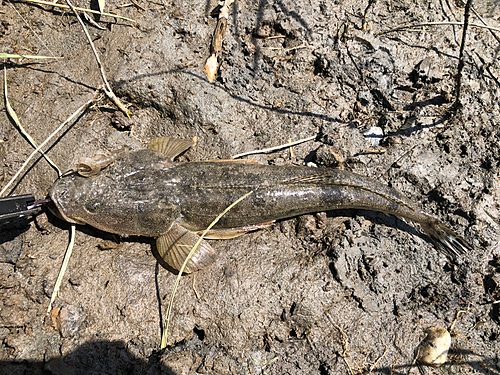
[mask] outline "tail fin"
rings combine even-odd
[[[473,249],[471,245],[466,240],[451,229],[444,223],[438,219],[429,215],[429,220],[425,222],[420,223],[426,234],[434,243],[439,250],[445,254],[453,258],[459,257],[468,251]]]

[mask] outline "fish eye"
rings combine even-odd
[[[90,201],[85,204],[85,208],[89,213],[93,213],[97,212],[100,208],[101,207],[101,203],[97,201]]]

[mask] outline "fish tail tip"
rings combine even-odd
[[[458,258],[470,251],[474,248],[461,236],[456,233],[444,223],[437,219],[433,219],[428,223],[422,225],[426,233],[440,251],[453,258]]]

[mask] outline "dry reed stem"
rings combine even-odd
[[[309,141],[313,140],[317,138],[317,136],[312,136],[307,138],[292,142],[264,149],[250,151],[234,155],[231,157],[234,159],[240,158],[240,157],[254,154],[267,153],[290,147]]]
[[[91,47],[97,62],[104,84],[104,92],[108,97],[123,113],[129,117],[129,112],[127,108],[123,105],[118,97],[116,97],[109,84],[104,71],[103,66],[98,55],[97,50],[96,50],[89,33],[85,25],[81,19],[75,8],[69,0],[65,0],[68,5],[71,9],[75,15],[81,26],[86,36]]]
[[[4,93],[5,105],[8,113],[19,129],[22,134],[26,137],[32,146],[36,149],[38,146],[34,139],[30,135],[24,128],[21,123],[16,113],[13,108],[12,108],[8,99],[7,76],[6,66],[4,64]],[[40,149],[40,153],[47,161],[57,172],[59,177],[60,177],[62,173],[55,163]]]
[[[92,98],[81,106],[69,117],[41,144],[32,152],[25,162],[18,171],[12,178],[4,187],[0,192],[1,197],[9,187],[13,183],[26,167],[34,156],[63,128],[70,122],[72,121],[92,104],[96,99],[97,95],[99,91],[97,91]]]
[[[75,7],[76,10],[84,12],[96,14],[104,16],[110,17],[127,21],[134,23],[136,23],[136,21],[125,17],[109,13],[102,13],[98,11],[83,8]],[[24,2],[51,6],[56,7],[67,9],[70,9],[70,7],[66,5],[58,4],[45,1],[41,0],[23,0]]]
[[[163,330],[160,349],[166,348],[168,336],[168,328],[174,299],[176,291],[184,270],[188,262],[192,257],[196,250],[200,244],[204,237],[210,230],[227,212],[244,199],[254,192],[250,191],[235,201],[230,205],[221,213],[218,215],[202,234],[186,258],[181,268],[178,273],[172,292],[167,310],[164,329]]]

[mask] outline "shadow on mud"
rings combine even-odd
[[[344,122],[328,115],[309,111],[298,111],[291,109],[276,108],[270,105],[265,105],[257,103],[250,99],[235,94],[225,87],[217,82],[209,85],[216,88],[223,90],[235,100],[249,105],[258,108],[272,112],[283,114],[296,115],[301,116],[318,118],[322,120],[344,124]],[[179,73],[189,75],[200,81],[203,81],[208,84],[208,79],[202,75],[182,67],[179,67],[174,69],[145,74],[138,74],[132,79],[114,81],[113,88],[116,94],[123,97],[127,97],[132,101],[130,98],[125,85],[132,82],[138,82],[144,79],[154,77],[158,77],[163,75]]]
[[[15,264],[21,255],[23,246],[22,234],[27,231],[30,227],[28,220],[23,219],[6,224],[0,225],[0,263],[8,263]]]
[[[141,359],[133,354],[129,349],[128,344],[121,341],[96,341],[84,343],[73,351],[64,356],[52,358],[46,361],[0,361],[0,374],[18,374],[47,375],[52,374],[56,375],[69,374],[79,375],[88,374],[141,374],[150,373],[172,375],[179,374],[170,367],[160,362],[160,357],[158,353],[154,352],[147,361]]]
[[[202,349],[195,356],[203,357],[213,355],[207,352],[207,348],[199,348],[200,340],[194,339],[173,348],[165,353],[159,352],[153,352],[147,360],[143,360],[132,353],[127,344],[122,341],[97,341],[85,343],[66,355],[52,358],[46,361],[0,361],[0,373],[8,375],[15,374],[48,375],[54,375],[71,374],[76,375],[99,374],[115,375],[122,374],[154,374],[177,375],[181,374],[165,363],[170,359],[176,361],[176,354],[183,353],[187,355],[191,350]],[[440,372],[444,373],[456,369],[456,366],[465,367],[472,367],[479,374],[498,374],[496,360],[492,358],[481,358],[476,360],[464,361],[457,363],[447,363],[442,366]],[[369,370],[372,374],[386,374],[405,375],[409,373],[419,373],[415,365],[406,364],[387,367],[377,367]],[[467,350],[453,350],[449,353],[454,357],[466,357],[470,355],[479,356]],[[234,364],[239,370],[244,372],[242,363]],[[329,374],[327,368],[323,365],[321,373]],[[422,367],[423,373],[433,373],[426,368]]]
[[[497,360],[494,358],[490,358],[484,357],[477,353],[464,349],[450,349],[449,353],[448,362],[438,368],[424,366],[410,365],[402,365],[394,367],[379,367],[370,370],[372,374],[390,374],[397,375],[420,374],[451,374],[456,373],[458,366],[466,368],[468,367],[474,369],[477,374],[491,375],[499,374],[498,370],[499,368]],[[463,360],[473,355],[478,360]],[[417,366],[420,371],[415,370]],[[458,362],[454,362],[456,358]]]

